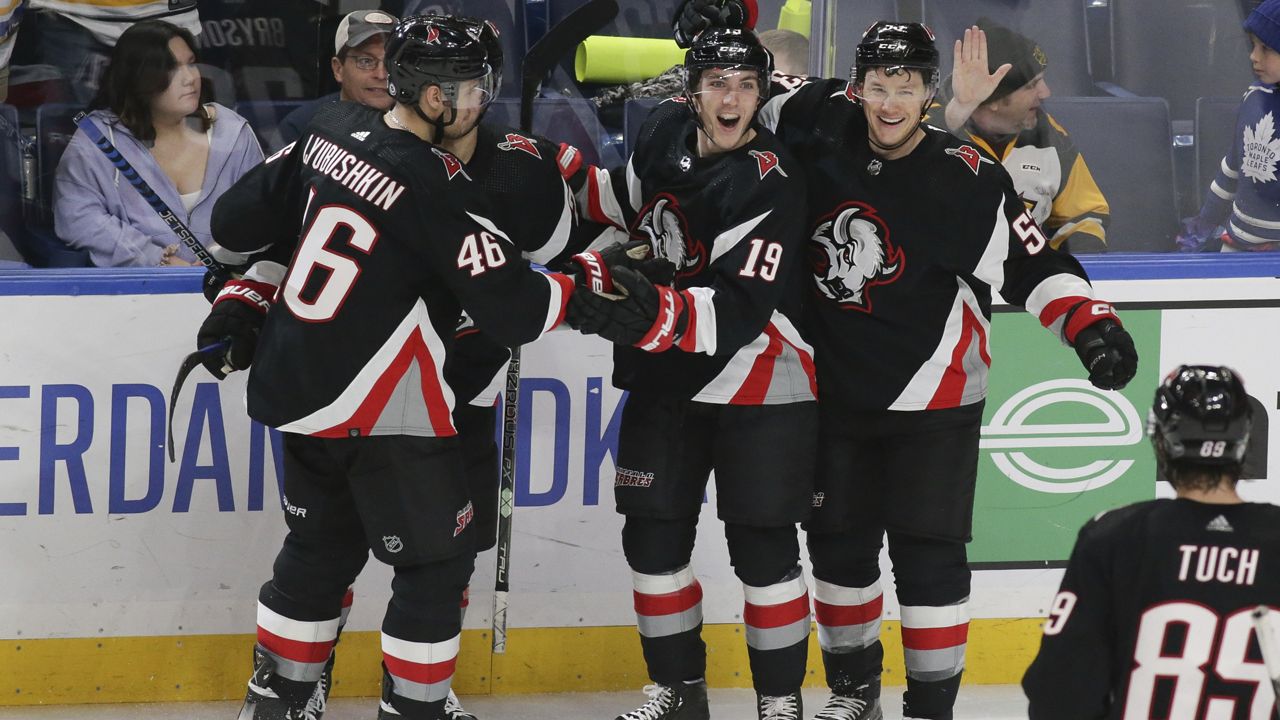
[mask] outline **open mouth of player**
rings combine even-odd
[[[900,117],[890,118],[882,115],[877,115],[877,120],[883,125],[889,128],[895,128],[902,125],[906,122],[906,117]]]
[[[729,134],[736,132],[742,125],[744,121],[741,115],[735,114],[718,114],[716,117],[716,124],[720,131]]]

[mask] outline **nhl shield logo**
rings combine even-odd
[[[404,546],[399,536],[393,535],[388,536],[381,536],[387,551],[394,554],[402,551]]]
[[[965,163],[976,176],[979,172],[979,169],[982,163],[994,164],[992,160],[984,157],[974,148],[968,145],[963,145],[958,148],[946,148],[945,153],[952,156],[957,157]]]

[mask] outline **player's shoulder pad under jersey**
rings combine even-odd
[[[1170,501],[1166,500],[1150,500],[1135,503],[1117,508],[1108,509],[1100,512],[1084,524],[1080,533],[1081,538],[1100,539],[1104,540],[1131,531],[1142,518]]]

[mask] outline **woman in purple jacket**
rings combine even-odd
[[[211,245],[210,216],[216,199],[248,170],[263,160],[263,152],[245,119],[220,104],[200,104],[201,79],[195,66],[194,39],[186,30],[163,21],[143,21],[132,26],[120,36],[89,116],[145,181],[207,247]],[[58,165],[54,200],[55,232],[70,245],[88,251],[95,266],[179,266],[196,264],[194,257],[140,195],[82,131],[77,131]]]

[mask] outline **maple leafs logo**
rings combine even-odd
[[[1245,176],[1259,183],[1276,181],[1276,170],[1277,162],[1280,158],[1280,139],[1275,138],[1275,127],[1273,113],[1267,112],[1253,128],[1245,127],[1243,140],[1244,150],[1241,170]]]

